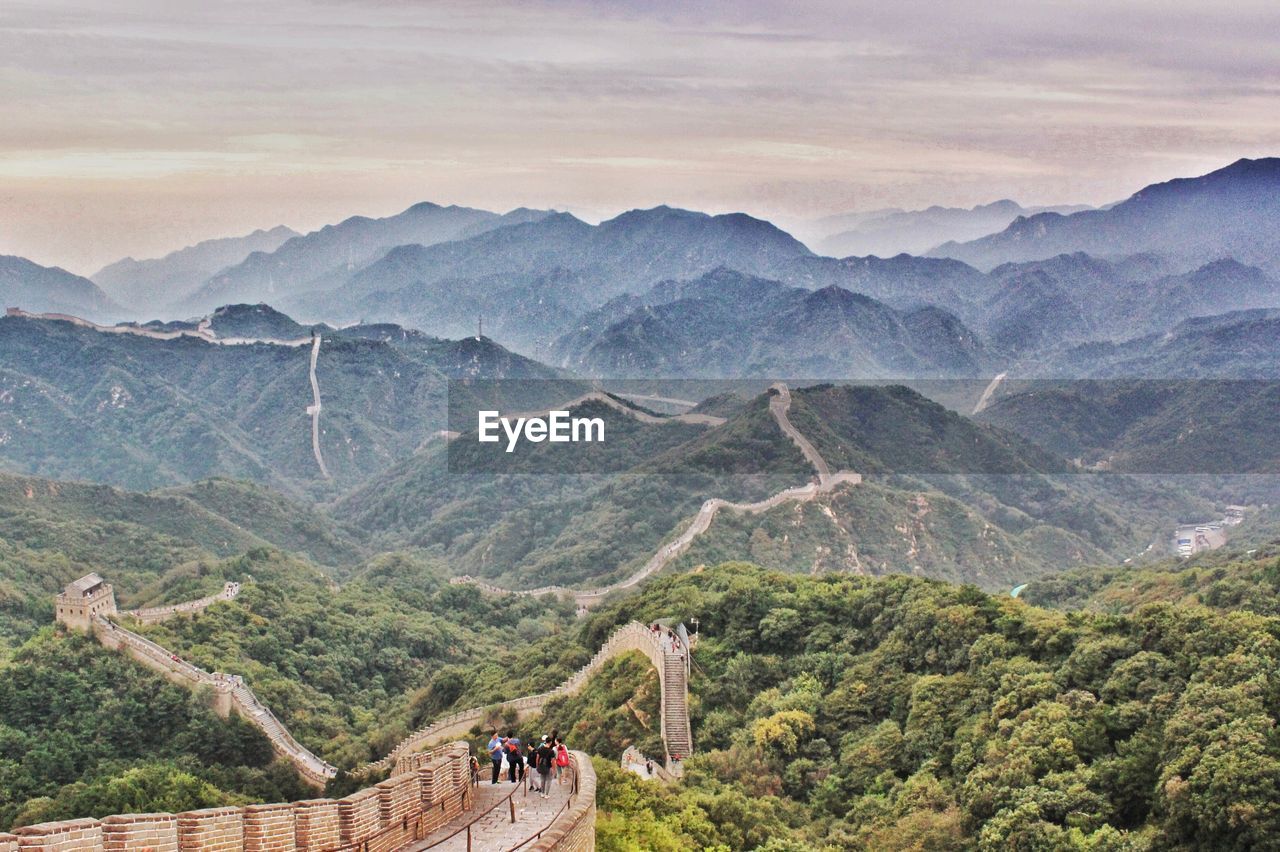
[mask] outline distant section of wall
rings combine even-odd
[[[123,650],[136,661],[180,685],[193,689],[210,688],[214,710],[225,717],[234,711],[263,731],[267,736],[277,754],[290,761],[305,780],[320,788],[337,775],[337,769],[318,757],[296,741],[286,728],[256,696],[239,677],[217,672],[208,672],[186,661],[159,645],[104,618],[95,618],[92,622],[93,632],[105,647]]]
[[[35,850],[43,852],[195,852],[290,852],[392,852],[425,837],[472,806],[468,767],[469,749],[465,743],[454,743],[432,753],[418,768],[341,799],[317,799],[291,803],[214,808],[175,814],[133,814],[47,823],[15,829],[12,834],[0,834],[0,852]],[[556,847],[576,850],[588,847]]]
[[[163,621],[176,615],[198,612],[207,608],[216,602],[232,600],[240,593],[240,584],[236,582],[227,582],[220,593],[203,598],[172,605],[124,611],[120,614],[133,617],[143,624],[151,624]]]

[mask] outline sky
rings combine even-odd
[[[741,210],[792,227],[815,216],[888,207],[968,206],[1008,197],[1028,205],[1113,202],[1159,179],[1205,173],[1242,157],[1280,155],[1280,5],[1273,2],[933,2],[668,2],[532,0],[521,2],[255,2],[0,0],[0,251],[87,274],[122,256],[153,257],[199,240],[285,224],[303,232],[356,214],[386,216],[422,200],[506,210],[518,206],[566,209],[592,220],[663,203],[715,212]]]

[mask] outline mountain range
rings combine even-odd
[[[387,218],[355,217],[301,236],[283,228],[200,244],[153,261],[121,261],[96,274],[104,286],[12,257],[2,264],[7,300],[26,309],[161,322],[204,316],[221,304],[265,302],[305,321],[301,326],[389,323],[450,339],[486,334],[526,357],[593,375],[635,375],[651,367],[673,376],[716,377],[758,371],[849,378],[963,376],[1015,371],[1033,374],[1074,363],[1073,347],[1112,345],[1137,357],[1186,320],[1255,309],[1280,309],[1275,236],[1267,218],[1280,194],[1280,159],[1243,160],[1208,175],[1150,186],[1108,209],[1022,215],[1002,231],[975,241],[949,243],[930,256],[825,258],[770,223],[742,214],[712,215],[667,207],[633,210],[593,226],[569,214],[520,208],[504,215],[462,207],[422,203]],[[965,211],[930,209],[919,216],[966,220],[1015,213],[1010,202]]]
[[[57,267],[45,267],[24,258],[13,256],[0,256],[0,298],[6,307],[20,307],[30,311],[64,313],[97,320],[108,321],[123,318],[127,312],[93,282]]]
[[[211,276],[242,261],[248,255],[259,252],[271,253],[287,240],[299,234],[284,225],[266,230],[257,230],[245,236],[207,240],[170,253],[160,258],[138,260],[126,258],[106,266],[91,276],[92,280],[121,304],[134,307],[145,306],[150,308],[176,304],[189,297]]]
[[[337,330],[322,327],[316,374],[323,402],[319,443],[333,483],[323,481],[314,453],[307,407],[313,402],[309,374],[310,345],[270,343],[226,344],[191,336],[165,339],[129,333],[108,333],[63,321],[7,316],[0,319],[0,462],[12,471],[43,476],[94,480],[137,489],[176,485],[211,476],[226,476],[266,483],[292,495],[356,483],[404,457],[447,426],[449,379],[535,378],[548,381],[494,383],[484,392],[510,394],[503,402],[518,409],[543,407],[582,394],[586,383],[561,380],[561,373],[513,354],[489,340],[443,341],[391,326]],[[268,330],[305,341],[310,330],[264,306],[230,306],[212,314],[212,329],[225,337],[254,337]],[[469,393],[459,384],[454,394]]]
[[[179,304],[184,311],[201,312],[229,302],[269,300],[278,303],[289,297],[342,280],[344,276],[376,260],[392,248],[404,245],[427,245],[461,239],[495,228],[542,218],[545,212],[520,209],[501,215],[483,210],[421,202],[391,217],[375,218],[356,216],[307,234],[292,237],[272,251],[256,251],[209,279]]]
[[[924,307],[901,311],[861,294],[833,286],[812,291],[720,268],[691,281],[661,283],[640,296],[621,296],[578,320],[578,328],[555,343],[555,361],[580,374],[619,377],[744,377],[773,375],[891,377],[979,376],[985,371],[987,358],[979,340],[959,319],[940,308]]]
[[[965,208],[934,206],[919,210],[886,209],[859,214],[846,214],[828,217],[809,224],[805,230],[815,234],[808,241],[819,253],[835,257],[868,256],[890,257],[902,253],[920,255],[944,243],[969,241],[1003,230],[1019,216],[1030,216],[1044,212],[1071,213],[1088,208],[1082,205],[1025,208],[1013,200],[1003,199],[991,203]]]
[[[1064,253],[1082,252],[1105,258],[1151,252],[1170,258],[1185,267],[1194,267],[1227,257],[1280,274],[1280,235],[1265,223],[1272,222],[1280,212],[1280,158],[1244,159],[1200,177],[1177,179],[1149,186],[1105,210],[1089,210],[1066,215],[1050,212],[1016,218],[1004,231],[967,242],[945,243],[929,253],[934,256],[956,258],[984,270],[1002,263],[1045,259]]]

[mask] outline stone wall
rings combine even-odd
[[[172,605],[122,611],[122,615],[130,616],[143,624],[152,624],[166,620],[176,615],[200,612],[217,602],[233,600],[239,593],[241,585],[237,582],[227,582],[220,593],[195,600],[188,601]]]
[[[124,650],[133,659],[177,684],[194,689],[209,687],[215,711],[224,717],[234,710],[243,718],[260,728],[267,736],[277,754],[291,762],[304,780],[321,788],[338,773],[336,769],[315,755],[295,740],[287,729],[239,678],[216,672],[208,672],[178,657],[161,646],[104,618],[95,618],[92,622],[93,633],[105,647]]]
[[[609,660],[632,651],[638,651],[646,655],[655,666],[665,687],[664,656],[660,637],[654,635],[650,628],[636,621],[617,629],[601,647],[589,662],[556,688],[548,692],[514,699],[500,705],[504,711],[520,720],[540,712],[549,701],[564,696],[576,694]],[[403,759],[420,748],[431,743],[466,735],[474,726],[485,722],[493,707],[479,707],[452,713],[409,735],[394,747],[386,757],[359,768],[352,774],[358,776],[391,769],[398,773],[408,768]],[[665,712],[663,722],[665,735]]]
[[[50,852],[239,852],[391,852],[424,837],[471,806],[468,766],[469,750],[465,743],[455,743],[434,752],[418,768],[341,799],[317,799],[291,803],[203,809],[179,814],[132,814],[40,824],[16,829],[10,834],[0,834],[0,852],[31,850]]]

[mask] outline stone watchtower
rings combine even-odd
[[[96,573],[91,573],[67,585],[56,599],[56,620],[76,630],[88,631],[95,616],[115,615],[117,611],[113,588]]]

